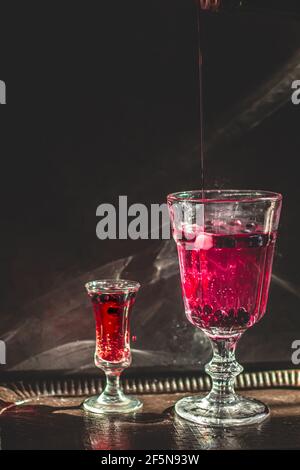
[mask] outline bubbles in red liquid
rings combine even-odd
[[[178,237],[177,242],[184,300],[188,318],[194,325],[207,330],[217,330],[235,331],[247,329],[259,320],[265,314],[271,275],[276,233],[264,233],[262,229],[251,223],[246,224],[251,232],[245,233],[243,224],[239,220],[231,222],[222,228],[211,223],[209,236],[211,240],[210,244],[197,243],[198,239],[202,240],[201,227],[194,228],[195,238],[188,240]],[[236,234],[236,226],[240,232]],[[210,231],[214,229],[216,233]]]
[[[103,361],[113,362],[117,362],[129,361],[130,357],[130,351],[129,340],[130,336],[129,319],[129,313],[135,299],[135,293],[126,294],[126,292],[118,294],[92,294],[92,299],[96,323],[96,350],[98,358]]]

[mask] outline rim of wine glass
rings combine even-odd
[[[209,204],[210,203],[232,203],[236,202],[241,203],[248,203],[270,201],[281,201],[283,196],[279,193],[261,190],[235,190],[231,189],[227,190],[219,190],[212,189],[208,190],[199,190],[183,191],[169,194],[167,197],[167,202],[192,202]],[[203,193],[205,197],[200,197]],[[211,195],[216,195],[213,197],[208,197]],[[218,195],[221,197],[216,197]]]
[[[101,279],[99,280],[90,281],[85,284],[86,290],[90,293],[106,293],[137,292],[141,286],[139,282],[130,280],[120,279]]]

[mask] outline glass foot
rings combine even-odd
[[[175,408],[176,413],[183,419],[199,424],[218,427],[250,425],[262,422],[269,416],[270,412],[267,406],[262,402],[252,399],[246,398],[236,395],[234,400],[229,403],[221,403],[213,402],[205,397],[203,398],[198,396],[194,397],[187,397],[182,399],[176,403]]]
[[[124,396],[124,399],[120,400],[110,400],[112,401],[104,400],[98,396],[92,396],[84,401],[83,408],[87,411],[98,414],[112,414],[131,413],[136,411],[142,408],[143,404],[141,401],[134,397],[128,396]]]

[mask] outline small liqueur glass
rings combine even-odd
[[[272,270],[273,258],[283,196],[279,194],[264,191],[208,190],[176,193],[168,196],[168,203],[174,239],[177,245],[184,305],[188,320],[195,326],[205,332],[212,344],[213,358],[205,368],[212,380],[211,392],[205,397],[194,396],[181,399],[175,406],[176,413],[181,417],[190,421],[210,426],[231,426],[246,425],[263,421],[270,414],[267,406],[258,401],[242,397],[236,394],[234,388],[235,378],[244,370],[235,358],[235,350],[238,342],[244,332],[260,320],[265,315]]]
[[[131,363],[130,336],[130,315],[140,284],[135,281],[106,279],[107,280],[98,280],[87,283],[85,287],[93,305],[96,327],[96,338],[95,365],[104,371],[106,376],[106,385],[104,390],[101,395],[88,398],[83,404],[84,409],[90,412],[101,414],[113,413],[113,414],[134,412],[138,410],[142,407],[142,403],[137,398],[125,395],[120,386],[120,375],[125,368],[129,367]]]

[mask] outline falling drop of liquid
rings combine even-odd
[[[202,49],[201,26],[201,12],[202,8],[207,9],[207,4],[210,2],[205,2],[197,0],[196,1],[197,30],[197,36],[198,42],[197,46],[198,52],[197,50],[198,69],[199,91],[199,136],[200,154],[201,176],[201,180],[202,198],[204,198],[205,177],[204,176],[204,137],[203,114],[203,58]]]
[[[202,29],[202,11],[213,11],[215,12],[219,10],[221,6],[221,0],[195,0],[196,6],[197,30],[197,51],[198,71],[199,93],[199,142],[200,148],[201,182],[202,198],[205,198],[205,166],[204,157],[205,159],[204,150],[204,122],[203,99],[203,52]]]

